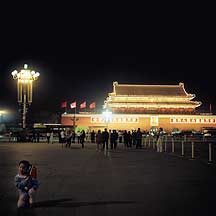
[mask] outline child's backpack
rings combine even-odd
[[[36,166],[32,165],[31,164],[30,176],[33,178],[37,179],[37,170]]]

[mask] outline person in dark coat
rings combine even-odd
[[[106,149],[108,149],[108,146],[109,134],[107,130],[107,129],[106,127],[102,133],[103,145],[103,149],[104,149],[106,145]]]
[[[103,141],[101,130],[98,130],[97,134],[96,135],[96,142],[97,146],[96,149],[98,151],[102,148],[100,147]]]
[[[82,144],[82,148],[84,148],[85,136],[86,138],[85,132],[86,131],[82,130],[80,136],[80,143]]]
[[[142,131],[141,133],[140,128],[138,128],[136,135],[136,148],[142,148]]]
[[[110,146],[112,150],[113,148],[116,149],[117,147],[118,133],[117,134],[116,130],[113,130],[110,136]]]
[[[91,143],[95,143],[95,134],[94,129],[91,133]]]

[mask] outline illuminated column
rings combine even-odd
[[[102,114],[105,120],[107,129],[108,131],[108,123],[111,122],[112,122],[112,112],[111,112],[107,110],[102,113]]]
[[[32,102],[32,97],[33,81],[38,79],[38,78],[40,74],[37,72],[29,70],[27,64],[25,64],[23,69],[19,72],[16,70],[12,72],[13,79],[17,79],[17,102],[23,106],[22,115],[22,127],[25,128],[26,128],[26,120],[27,104],[29,104],[29,106]]]

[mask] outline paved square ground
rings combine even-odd
[[[62,148],[60,144],[32,143],[0,143],[0,176],[1,182],[0,199],[2,215],[6,215],[10,216],[17,215],[55,216],[60,215],[110,216],[123,215],[127,216],[142,215],[148,216],[163,215],[182,215],[180,216],[214,215],[216,200],[216,166],[208,164],[198,160],[191,160],[183,159],[167,153],[158,153],[152,150],[142,149],[125,149],[121,144],[117,150],[111,150],[107,152],[97,152],[95,144],[87,144],[83,150],[79,144],[74,144],[70,149]],[[38,167],[38,178],[40,182],[40,186],[37,196],[37,202],[35,208],[18,213],[16,207],[17,198],[16,189],[14,185],[14,177],[17,172],[17,163],[24,158]]]

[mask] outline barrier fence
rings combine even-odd
[[[200,159],[198,160],[203,160],[209,163],[209,164],[216,163],[215,148],[216,150],[216,138],[208,139],[204,139],[201,137],[188,137],[186,136],[182,137],[162,136],[157,139],[156,138],[151,136],[146,136],[148,137],[143,137],[143,145],[145,148],[152,149],[158,152],[162,152],[171,153],[191,160]]]
[[[181,157],[192,160],[203,160],[209,163],[210,164],[216,164],[216,137],[214,138],[203,138],[202,136],[198,137],[194,136],[190,136],[176,137],[166,135],[158,138],[151,136],[144,136],[142,140],[142,144],[145,148],[150,149],[152,149],[158,152],[164,152],[174,154]],[[0,142],[15,142],[17,141],[15,137],[5,137],[7,138],[2,139],[1,137]],[[47,140],[45,136],[41,137],[40,138],[40,142],[46,142]],[[56,136],[53,139],[54,144],[59,142],[58,136]]]

